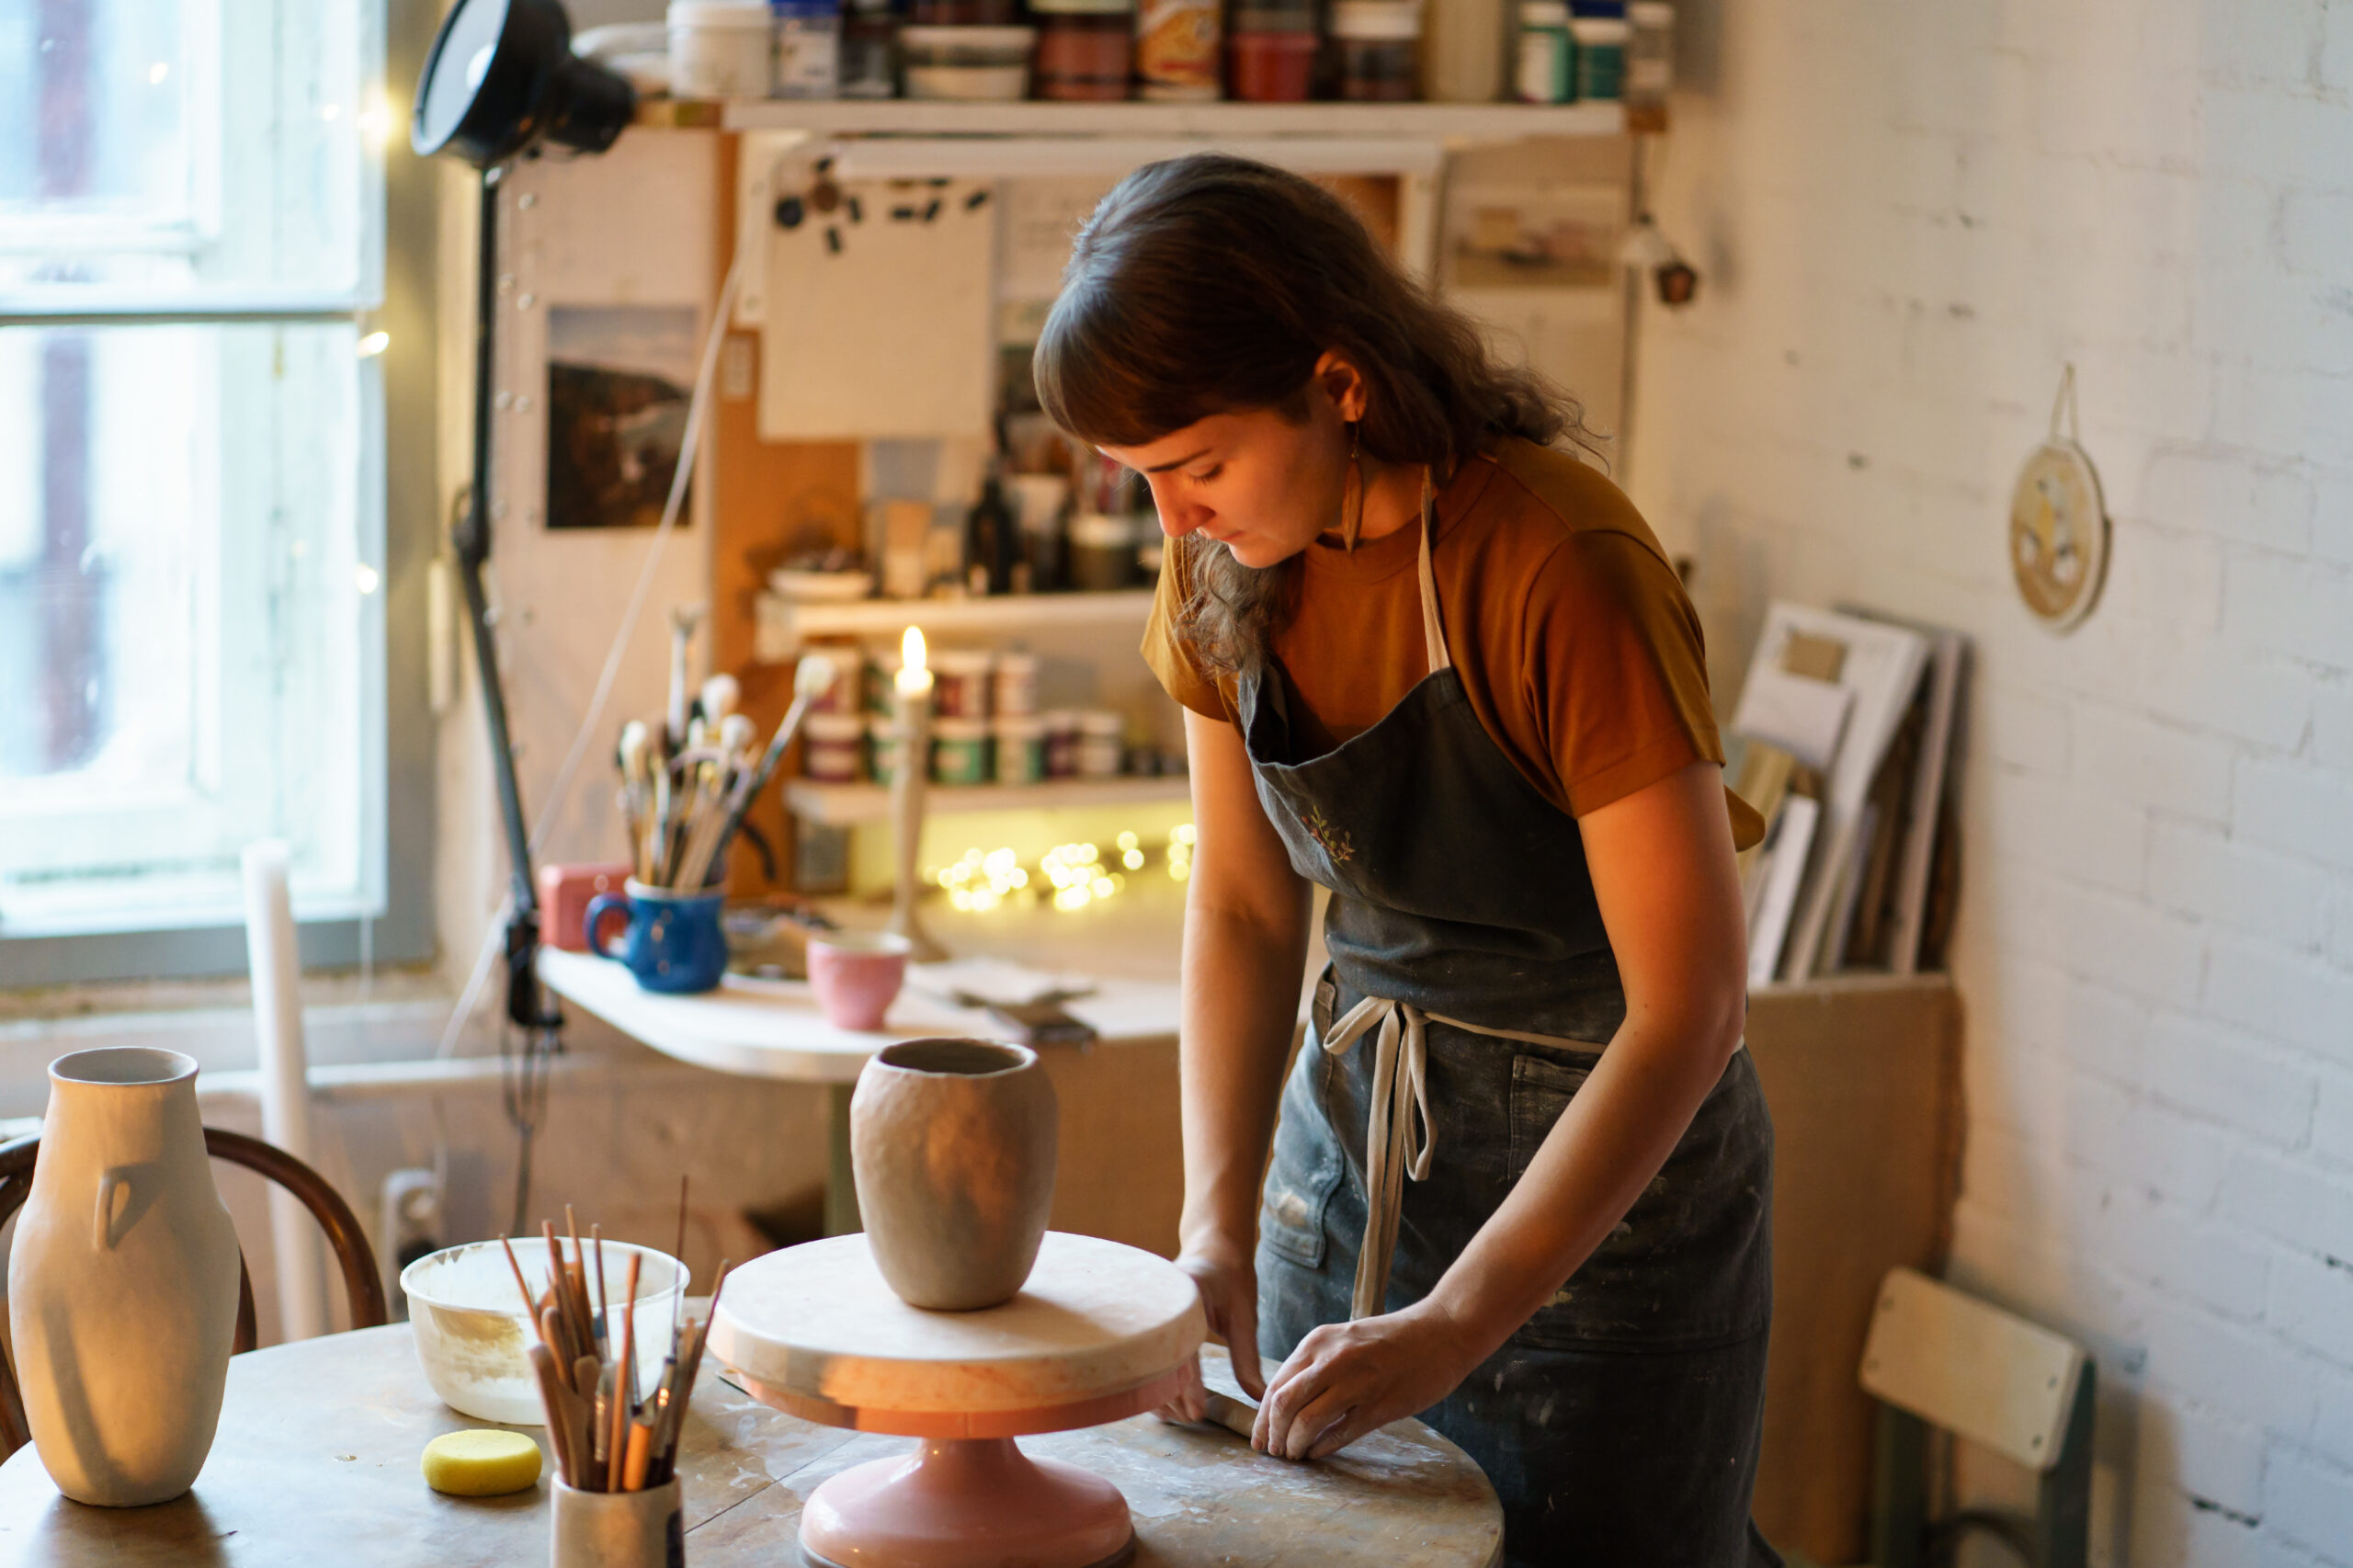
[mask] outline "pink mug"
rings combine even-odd
[[[906,938],[884,932],[835,931],[813,934],[808,942],[808,974],[820,1007],[828,1021],[839,1028],[866,1032],[881,1031],[886,1012],[902,987],[911,946]]]

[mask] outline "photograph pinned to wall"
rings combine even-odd
[[[698,312],[692,305],[551,306],[547,316],[548,413],[547,524],[551,529],[657,526],[679,461],[696,367]],[[679,525],[688,522],[691,509],[682,506]]]

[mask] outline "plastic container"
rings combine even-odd
[[[934,675],[933,710],[937,720],[983,720],[989,716],[989,691],[993,655],[983,649],[941,648],[932,651],[929,663]]]
[[[1006,785],[1028,785],[1039,783],[1045,778],[1047,723],[1041,716],[1029,714],[999,717],[991,723],[994,744],[994,774],[996,783]]]
[[[1227,45],[1229,91],[1234,99],[1251,102],[1302,102],[1311,97],[1320,41],[1313,8],[1249,7],[1235,9]]]
[[[785,98],[829,98],[838,96],[841,27],[840,0],[770,0],[773,23],[774,65],[771,96]]]
[[[906,96],[911,98],[958,101],[1010,101],[1027,97],[1030,54],[1036,30],[1026,26],[911,26],[900,28],[899,40],[904,64]]]
[[[1126,725],[1124,716],[1116,711],[1094,710],[1077,715],[1076,775],[1082,778],[1103,778],[1118,776],[1121,769]]]
[[[1580,6],[1572,18],[1571,30],[1575,48],[1577,85],[1574,97],[1581,101],[1618,101],[1623,97],[1626,59],[1631,28],[1623,16],[1589,15]]]
[[[1119,101],[1130,97],[1135,17],[1131,0],[1032,0],[1031,14],[1037,25],[1036,86],[1038,97],[1059,101]]]
[[[1519,6],[1520,21],[1515,74],[1515,92],[1519,102],[1554,104],[1571,101],[1574,87],[1574,48],[1570,33],[1570,13],[1565,0],[1528,0]]]
[[[1138,0],[1134,63],[1139,97],[1155,101],[1212,101],[1220,97],[1221,0]]]
[[[526,1349],[537,1337],[529,1331],[511,1267],[499,1244],[494,1240],[447,1248],[412,1262],[401,1274],[419,1361],[435,1393],[464,1416],[515,1426],[544,1426],[545,1413]],[[676,1299],[692,1277],[680,1262],[652,1249],[608,1240],[605,1244],[606,1301],[616,1312],[623,1303],[629,1256],[641,1256],[641,1276],[636,1302],[636,1345],[642,1364],[658,1368],[669,1349],[669,1332]],[[550,1275],[547,1244],[538,1237],[518,1237],[511,1243],[517,1263],[535,1290],[543,1286]]]
[[[931,780],[944,786],[967,786],[986,783],[991,776],[989,747],[991,729],[985,721],[941,718],[935,721],[932,727]]]
[[[1117,591],[1131,586],[1135,573],[1135,524],[1131,517],[1086,514],[1073,517],[1068,528],[1068,571],[1073,586],[1081,590],[1101,592]]]
[[[808,712],[802,722],[803,755],[801,770],[806,778],[817,782],[847,783],[858,781],[863,770],[868,720],[855,713],[823,713]]]
[[[837,91],[842,98],[861,99],[891,98],[896,95],[896,19],[886,0],[851,0],[843,11]]]
[[[665,15],[673,97],[710,99],[763,97],[770,91],[773,18],[766,0],[670,0]]]
[[[1331,28],[1339,56],[1339,97],[1348,101],[1398,102],[1414,100],[1417,93],[1421,25],[1420,6],[1412,0],[1334,0]]]
[[[1036,715],[1040,662],[1035,654],[1016,651],[997,655],[992,676],[991,712],[998,718],[1028,717]]]
[[[1077,777],[1081,716],[1074,710],[1056,709],[1040,715],[1046,728],[1044,758],[1046,778],[1055,779]]]

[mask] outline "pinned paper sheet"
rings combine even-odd
[[[769,226],[757,426],[763,441],[984,436],[991,426],[995,362],[993,310],[996,205],[991,186],[982,183],[877,180],[842,183],[838,203],[830,212],[809,211],[795,227]]]

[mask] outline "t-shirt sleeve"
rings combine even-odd
[[[1173,548],[1164,550],[1162,565],[1141,649],[1144,660],[1166,692],[1185,708],[1211,718],[1232,721],[1235,715],[1218,684],[1200,668],[1180,633],[1177,620],[1186,593],[1179,582],[1178,551]]]
[[[1724,756],[1707,684],[1703,637],[1697,615],[1670,565],[1642,540],[1618,531],[1597,529],[1577,533],[1549,555],[1531,583],[1525,635],[1529,645],[1521,667],[1531,686],[1527,695],[1574,815],[1584,816],[1702,760],[1721,766]],[[1762,824],[1752,809],[1726,793],[1736,847],[1761,836]]]

